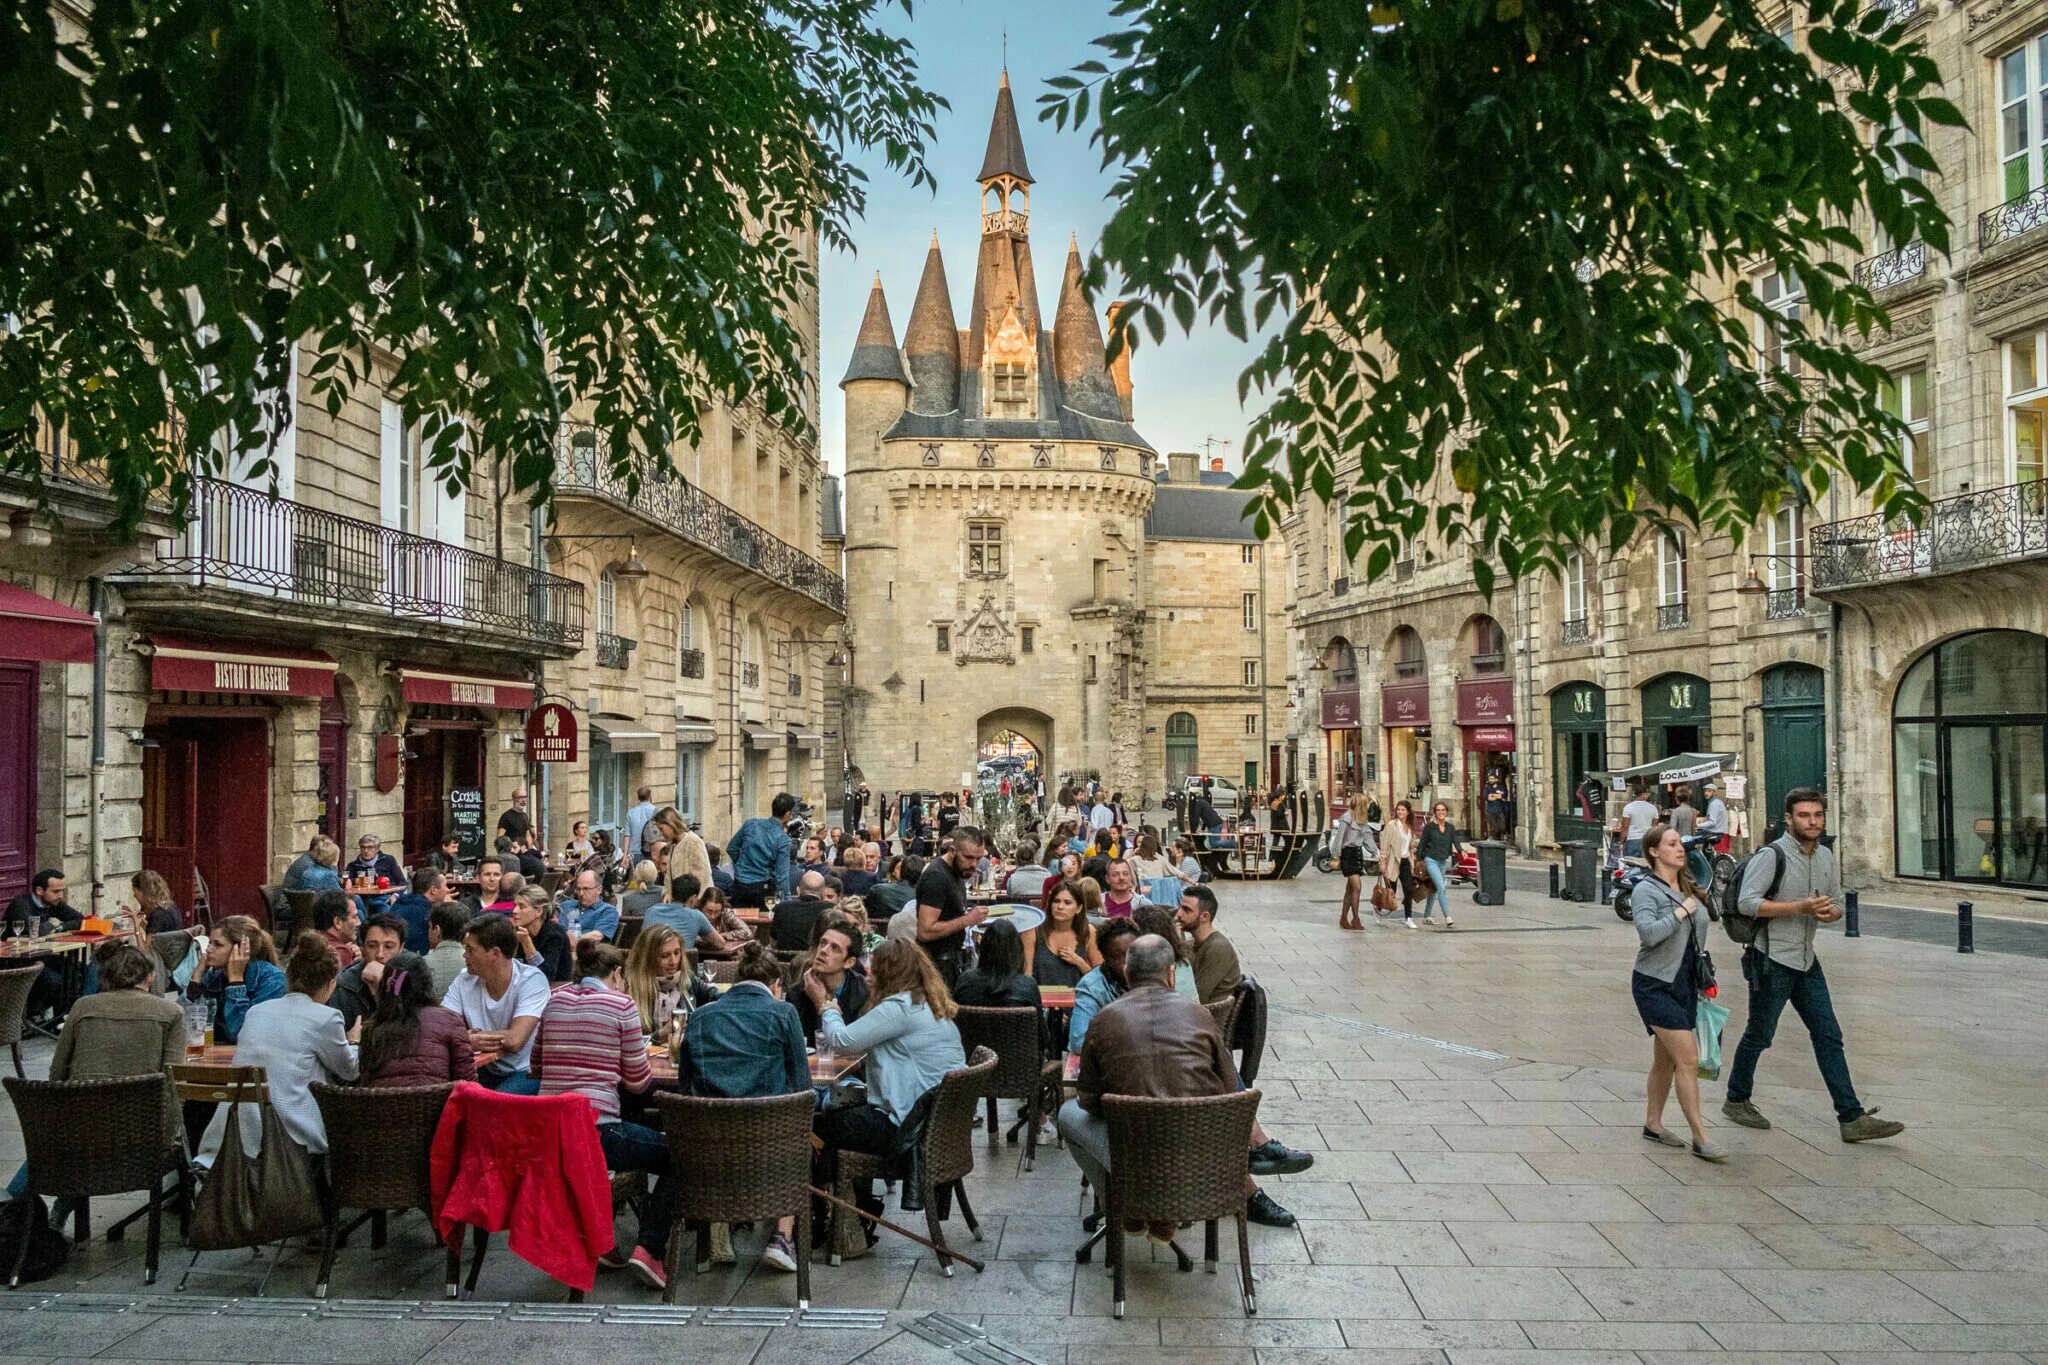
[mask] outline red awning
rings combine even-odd
[[[0,630],[0,659],[70,663],[93,663],[97,617],[20,587],[0,581],[0,618],[6,626]]]
[[[409,703],[450,705],[495,709],[530,709],[534,701],[534,685],[526,680],[501,676],[454,673],[401,668],[400,675],[404,700]]]
[[[336,662],[326,653],[234,641],[152,635],[148,637],[152,660],[152,685],[159,690],[231,693],[320,698],[333,697]]]

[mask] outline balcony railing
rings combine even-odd
[[[45,482],[56,482],[111,493],[113,480],[105,466],[82,456],[77,443],[66,429],[38,412],[35,442],[39,474]],[[183,421],[175,419],[160,431],[174,445],[182,442]],[[169,507],[168,495],[161,489],[152,490],[149,500],[151,506],[160,510]]]
[[[597,667],[624,671],[629,665],[632,652],[637,644],[635,640],[600,631],[596,634],[595,643]]]
[[[1772,620],[1794,619],[1804,617],[1807,613],[1804,590],[1798,587],[1768,590],[1766,598],[1766,618]]]
[[[1659,631],[1673,631],[1686,628],[1689,624],[1689,604],[1683,601],[1663,604],[1658,607],[1657,627]]]
[[[408,619],[484,628],[535,644],[578,647],[583,639],[583,589],[574,581],[435,540],[412,535],[212,478],[194,478],[186,531],[158,542],[157,561],[128,566],[121,575],[134,581],[176,580],[199,586],[231,586],[288,602],[361,609]]]
[[[1811,533],[1814,589],[1824,591],[1912,579],[2048,555],[2048,480],[2036,480],[1935,500],[1919,527],[1872,514],[1816,526]]]
[[[648,466],[636,493],[629,495],[625,479],[612,471],[606,434],[587,423],[565,423],[558,439],[555,478],[556,492],[585,493],[605,499],[657,523],[716,554],[843,614],[845,607],[845,584],[839,575],[668,470]]]
[[[761,674],[760,665],[756,663],[743,663],[741,667],[741,678],[743,686],[750,689],[758,688],[761,684]]]
[[[702,649],[687,648],[680,651],[680,670],[682,678],[702,680],[706,675],[706,656]]]
[[[1568,645],[1582,645],[1591,643],[1593,635],[1590,619],[1586,617],[1566,618],[1562,623],[1561,638],[1562,643]]]
[[[1856,282],[1874,291],[1881,291],[1922,278],[1926,274],[1927,250],[1925,243],[1915,242],[1859,262],[1855,269]]]
[[[2048,224],[2048,185],[2027,191],[1980,215],[1980,250],[2022,236]]]

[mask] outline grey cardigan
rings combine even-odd
[[[1681,894],[1653,874],[1639,882],[1632,894],[1633,922],[1641,940],[1633,971],[1666,983],[1674,982],[1684,961],[1687,930],[1696,945],[1705,948],[1707,927],[1710,918],[1703,903],[1683,922],[1677,916],[1685,901]]]

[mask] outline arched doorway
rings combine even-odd
[[[1049,784],[1056,780],[1053,718],[1030,708],[1011,707],[985,713],[976,724],[976,751],[977,818],[996,837],[1001,848],[1010,848],[1019,832],[1032,826],[1025,807],[1043,807]],[[1006,798],[1000,789],[1007,780],[1011,791]],[[1022,759],[1021,766],[1012,766],[1013,759]]]
[[[1642,748],[1637,761],[1648,761],[1684,752],[1706,752],[1710,741],[1711,723],[1709,683],[1693,674],[1669,673],[1652,680],[1642,688]]]
[[[1165,766],[1166,790],[1169,794],[1180,791],[1185,775],[1200,772],[1197,719],[1191,712],[1177,711],[1167,717],[1165,728]]]
[[[1800,663],[1782,663],[1763,672],[1762,681],[1764,805],[1749,805],[1759,828],[1779,820],[1786,793],[1798,787],[1825,787],[1825,675],[1820,668]]]
[[[1982,631],[1948,640],[1927,651],[1907,669],[1895,695],[1893,727],[1895,840],[1899,875],[2028,887],[2048,886],[2048,638],[2019,631]]]
[[[1335,636],[1319,651],[1313,671],[1322,676],[1319,722],[1324,742],[1324,772],[1330,804],[1338,806],[1366,784],[1366,756],[1361,742],[1362,722],[1357,654],[1351,643],[1343,636]]]
[[[1573,682],[1553,690],[1550,701],[1555,760],[1554,835],[1559,844],[1582,840],[1598,840],[1605,823],[1605,792],[1596,785],[1582,793],[1589,774],[1607,769],[1605,691],[1591,683]]]

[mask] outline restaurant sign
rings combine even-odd
[[[1381,691],[1382,726],[1395,728],[1411,728],[1429,725],[1431,718],[1429,687],[1426,681],[1385,685]]]
[[[525,709],[533,705],[534,686],[523,679],[400,669],[404,700],[409,703],[460,706],[487,709]]]
[[[150,636],[151,685],[159,690],[320,698],[334,696],[335,661],[326,654],[312,651],[296,652],[238,642]]]
[[[575,712],[563,703],[546,703],[533,709],[526,723],[526,753],[529,763],[573,763],[579,760],[579,732]]]
[[[1360,700],[1358,687],[1352,686],[1326,689],[1321,694],[1321,729],[1358,729],[1360,721]]]
[[[1511,724],[1513,720],[1513,683],[1509,677],[1497,676],[1463,680],[1458,683],[1457,706],[1457,723],[1466,726],[1498,726]]]

